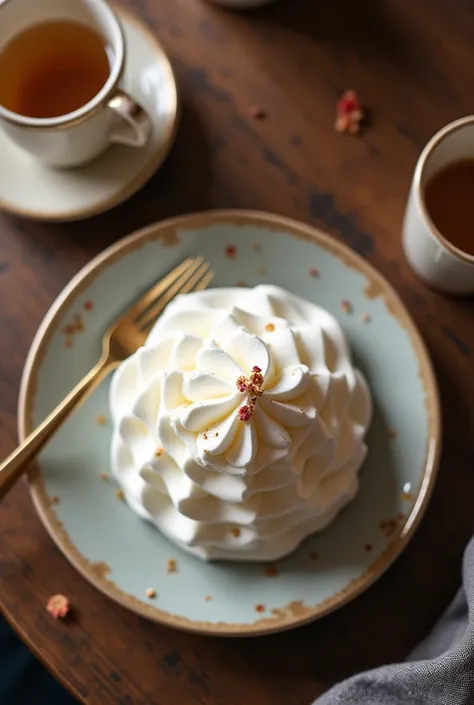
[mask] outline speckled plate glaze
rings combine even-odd
[[[108,383],[104,383],[64,426],[39,457],[38,470],[30,477],[32,497],[46,528],[67,558],[88,580],[114,600],[150,619],[183,629],[218,635],[257,635],[290,628],[322,616],[348,602],[376,580],[404,548],[423,515],[434,483],[440,447],[440,414],[436,383],[426,349],[404,306],[389,284],[357,255],[332,238],[304,225],[272,215],[240,211],[197,214],[159,223],[118,242],[87,265],[62,292],[46,316],[33,343],[24,371],[19,411],[20,433],[23,438],[94,364],[99,356],[103,328],[140,292],[186,256],[201,254],[216,268],[215,286],[272,282],[325,307],[339,319],[350,341],[356,364],[363,370],[371,387],[375,404],[375,417],[368,436],[369,454],[361,473],[361,489],[356,499],[327,530],[305,541],[295,553],[274,565],[256,564],[205,563],[177,549],[154,528],[136,517],[117,495],[113,480],[100,478],[108,471],[111,428],[108,416]],[[149,587],[157,591],[155,598],[146,597]],[[170,571],[169,559],[176,560],[176,571]]]
[[[67,170],[48,168],[17,147],[0,128],[0,208],[26,218],[51,221],[65,221],[83,219],[110,209],[127,199],[147,182],[165,159],[174,141],[178,119],[178,99],[176,82],[171,65],[157,38],[147,26],[133,14],[120,7],[115,7],[122,24],[127,45],[127,57],[122,87],[146,109],[152,121],[152,131],[146,147],[139,149],[114,144],[99,158],[80,168]]]

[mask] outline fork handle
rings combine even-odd
[[[80,403],[82,403],[115,366],[114,360],[106,353],[92,369],[65,398],[22,443],[16,450],[12,452],[0,466],[0,499],[7,493],[25,471],[27,465],[39,452],[53,435]]]

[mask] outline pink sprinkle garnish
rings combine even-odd
[[[238,388],[238,391],[241,392],[245,392],[246,390],[246,386],[245,384],[241,384]]]
[[[225,249],[225,254],[228,258],[233,259],[235,258],[237,254],[237,250],[236,246],[232,245],[228,245]]]
[[[252,412],[249,406],[245,405],[239,408],[239,414],[240,420],[245,422],[250,420],[252,416]]]
[[[261,368],[257,367],[259,366],[254,366],[252,369],[253,372],[257,372],[257,373],[261,372]]]
[[[56,619],[64,619],[70,610],[70,602],[63,594],[57,594],[49,598],[47,605],[47,611]]]

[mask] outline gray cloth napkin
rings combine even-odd
[[[472,539],[465,552],[463,563],[463,585],[450,606],[429,635],[409,656],[406,663],[385,666],[353,677],[331,689],[316,701],[315,705],[474,705],[474,539]]]

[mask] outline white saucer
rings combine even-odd
[[[127,199],[149,180],[168,154],[175,136],[178,103],[176,81],[169,61],[157,39],[145,25],[133,15],[120,8],[115,8],[123,24],[127,47],[127,61],[123,86],[147,111],[153,122],[153,129],[147,147],[140,149],[115,145],[97,160],[81,168],[73,170],[53,170],[42,165],[18,147],[0,130],[0,208],[23,217],[51,221],[62,221],[83,219],[109,209]]]

